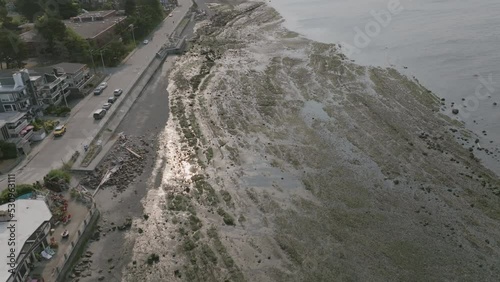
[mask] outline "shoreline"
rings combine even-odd
[[[439,113],[439,99],[422,86],[394,70],[355,65],[340,54],[334,45],[312,42],[281,27],[282,19],[272,8],[261,6],[246,13],[241,13],[250,3],[242,7],[216,6],[217,16],[210,22],[198,25],[196,43],[178,62],[170,77],[169,91],[172,115],[162,140],[164,149],[158,152],[168,163],[163,173],[163,190],[149,192],[145,202],[153,222],[162,223],[161,230],[144,225],[146,236],[135,241],[135,257],[145,259],[144,251],[160,250],[159,260],[145,269],[135,269],[127,274],[127,282],[139,278],[150,280],[168,277],[191,281],[249,280],[268,281],[298,281],[306,277],[384,281],[390,277],[431,279],[453,279],[465,270],[478,279],[493,278],[480,270],[484,267],[495,269],[494,256],[499,251],[488,246],[499,233],[498,179],[454,140],[467,133],[460,125]],[[486,250],[494,253],[484,258]]]
[[[431,90],[442,100],[441,111],[452,119],[463,122],[472,136],[466,140],[456,139],[467,149],[471,148],[481,160],[484,166],[495,172],[496,176],[500,176],[500,143],[496,140],[500,140],[500,132],[496,127],[496,105],[500,103],[495,94],[498,88],[496,78],[491,76],[497,71],[491,70],[476,71],[472,73],[469,69],[463,69],[456,74],[463,80],[470,80],[469,91],[456,95],[457,90],[451,84],[444,86],[427,76],[427,70],[436,66],[424,66],[417,63],[414,58],[404,62],[400,60],[409,58],[393,55],[397,57],[396,62],[391,62],[388,56],[390,49],[385,49],[384,53],[373,46],[376,39],[380,36],[385,37],[384,32],[389,32],[395,17],[400,16],[408,11],[406,3],[397,1],[398,6],[391,8],[380,3],[370,9],[366,7],[366,13],[370,18],[363,18],[352,32],[352,37],[350,41],[343,41],[341,36],[335,40],[320,40],[321,43],[342,46],[341,51],[350,59],[358,64],[368,67],[394,68],[399,72],[418,81],[422,79],[424,86]],[[285,27],[295,31],[294,27],[301,30],[308,28],[299,29],[297,25],[293,26],[293,10],[287,11],[289,18],[284,17]],[[366,35],[365,27],[374,24],[379,26],[374,30],[381,30],[374,35]],[[379,13],[388,13],[391,19],[387,22],[374,16],[375,11]],[[360,46],[355,44],[355,35],[370,43],[366,46]],[[444,81],[450,81],[449,74],[458,70],[450,70],[448,72],[435,75],[447,77]],[[280,4],[272,0],[269,5],[278,11],[287,9],[279,9]],[[300,35],[314,42],[317,36],[304,34]],[[372,54],[367,58],[363,58],[362,53]],[[459,114],[452,114],[453,109],[459,110]],[[339,32],[346,32],[345,28],[341,28]],[[436,51],[439,55],[443,56],[442,51]],[[386,57],[385,63],[382,63],[382,57]],[[401,49],[402,44],[394,44]],[[479,143],[475,143],[475,139],[479,139]],[[426,57],[433,57],[429,53]],[[312,19],[301,19],[305,21]],[[350,45],[350,48],[343,45]],[[347,53],[352,52],[352,56]],[[286,24],[288,20],[290,24]]]
[[[206,20],[196,26],[197,36],[190,50],[175,62],[175,67],[168,76],[169,109],[172,115],[166,119],[165,129],[156,137],[154,126],[164,128],[159,118],[158,125],[150,125],[149,145],[159,141],[148,154],[154,154],[135,186],[119,191],[107,186],[100,194],[110,213],[103,211],[103,231],[126,223],[125,216],[132,216],[128,231],[110,231],[94,248],[105,246],[94,261],[93,275],[84,281],[95,281],[102,271],[110,271],[106,281],[300,281],[312,279],[329,281],[339,279],[382,281],[389,279],[453,280],[465,273],[477,280],[494,279],[500,234],[500,206],[494,192],[500,193],[500,181],[455,141],[468,133],[460,125],[439,113],[440,100],[421,85],[394,70],[356,65],[345,58],[334,45],[312,42],[282,27],[283,20],[275,10],[265,5],[243,12],[250,3],[236,8],[223,4],[211,7],[217,15],[212,21]],[[127,248],[118,248],[122,241],[126,242]],[[137,102],[147,109],[146,100]]]

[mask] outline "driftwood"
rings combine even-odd
[[[130,149],[126,147],[124,148],[135,156],[140,159],[142,159],[142,157],[141,156]]]

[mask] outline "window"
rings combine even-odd
[[[0,97],[0,101],[3,102],[13,102],[14,100],[13,94],[1,94]]]
[[[3,105],[5,112],[8,112],[17,111],[17,108],[15,104],[6,104],[4,105]]]

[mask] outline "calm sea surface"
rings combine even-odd
[[[286,19],[286,27],[316,41],[341,44],[345,53],[362,65],[393,66],[409,76],[415,76],[421,83],[439,96],[444,97],[449,112],[451,101],[461,110],[457,118],[465,122],[466,126],[480,136],[482,146],[494,150],[500,145],[500,0],[494,0],[346,0],[273,0],[269,3]],[[498,174],[500,172],[497,158],[482,156],[483,162]]]

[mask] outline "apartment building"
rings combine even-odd
[[[20,199],[16,201],[16,211],[13,218],[10,217],[8,204],[0,205],[0,240],[3,244],[0,245],[0,252],[4,258],[0,266],[0,281],[14,282],[35,281],[30,278],[30,270],[38,261],[37,256],[45,250],[50,244],[48,238],[51,228],[51,224],[52,214],[44,199]],[[9,238],[12,239],[13,233],[15,236],[16,246],[8,245]],[[11,228],[14,224],[15,230]]]

